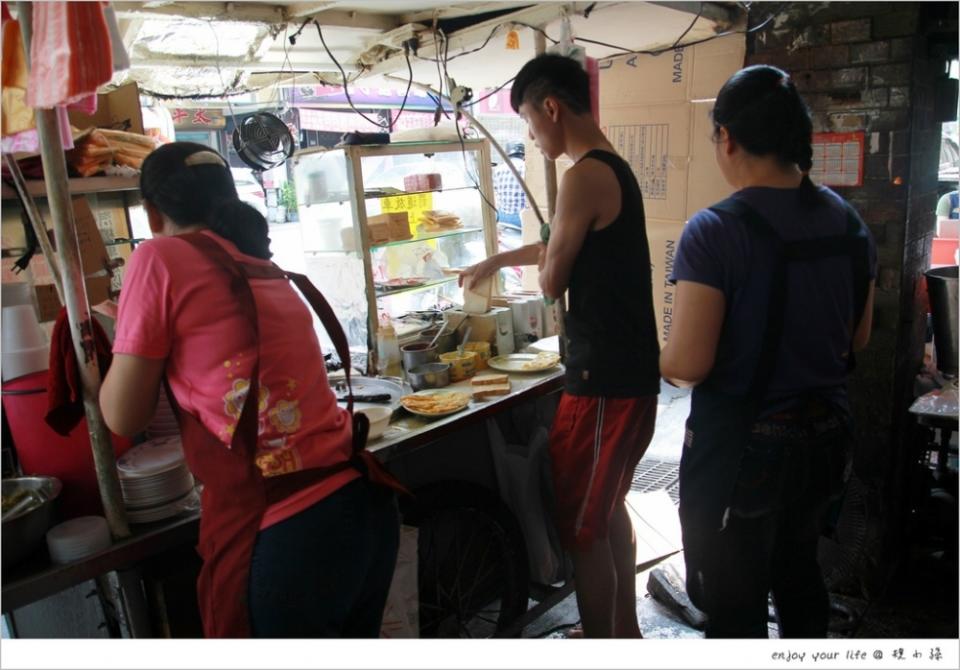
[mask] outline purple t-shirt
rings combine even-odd
[[[726,301],[726,314],[710,379],[717,390],[736,395],[747,393],[761,349],[774,265],[775,251],[770,243],[747,232],[746,223],[731,215],[704,209],[695,214],[683,229],[670,281],[692,281],[722,290]],[[780,350],[763,407],[768,411],[789,405],[790,399],[805,391],[816,391],[846,408],[847,359],[854,328],[862,315],[854,313],[852,265],[846,255],[790,265],[784,327]],[[826,187],[819,187],[823,202],[807,210],[798,201],[798,190],[751,186],[734,194],[765,218],[786,242],[845,233],[848,214],[841,197]],[[868,230],[870,279],[875,278],[877,258],[875,243]]]

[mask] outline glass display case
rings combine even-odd
[[[375,374],[377,329],[389,318],[402,341],[416,337],[419,330],[431,324],[409,316],[462,304],[462,291],[457,282],[458,271],[496,253],[496,223],[489,143],[485,140],[347,146],[329,150],[307,148],[294,156],[294,174],[306,271],[331,304],[347,334],[355,365],[365,359],[367,374]],[[326,334],[321,332],[321,342],[330,347]]]

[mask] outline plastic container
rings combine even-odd
[[[453,382],[461,381],[473,376],[477,370],[477,353],[473,351],[464,351],[462,355],[456,351],[445,353],[440,355],[441,362],[450,364],[450,380]]]
[[[58,478],[63,486],[59,499],[60,516],[64,518],[103,513],[86,420],[82,419],[66,437],[60,435],[47,425],[44,418],[47,412],[47,372],[39,372],[5,382],[2,389],[2,402],[12,435],[16,453],[24,475],[44,475]],[[131,447],[130,439],[112,435],[114,453],[119,457]]]
[[[954,265],[930,270],[925,273],[933,325],[937,365],[938,369],[948,375],[958,375],[958,266]]]
[[[377,333],[378,373],[382,376],[400,377],[402,373],[401,362],[401,354],[397,334],[391,323],[385,319],[381,323]]]
[[[464,350],[477,353],[476,370],[479,371],[489,368],[487,362],[491,356],[491,343],[484,341],[471,341],[464,344]]]

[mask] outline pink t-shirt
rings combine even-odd
[[[136,248],[126,267],[113,348],[114,353],[166,359],[166,374],[179,406],[193,415],[228,448],[249,386],[249,377],[256,352],[252,330],[239,312],[223,271],[191,244],[174,236],[145,241]],[[311,312],[288,281],[272,279],[252,279],[251,284],[257,308],[260,340],[259,436],[256,461],[265,476],[274,476],[305,468],[335,465],[349,459],[351,451],[352,428],[347,411],[339,406],[328,382],[319,342],[313,330]],[[270,506],[261,525],[262,529],[309,507],[359,475],[349,468]],[[268,266],[270,262],[241,254],[233,244],[208,231],[204,232],[240,261]]]

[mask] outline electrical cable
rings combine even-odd
[[[499,220],[499,210],[495,204],[490,202],[480,186],[478,179],[469,168],[464,138],[459,123],[461,117],[462,107],[462,101],[455,104],[455,112],[454,125],[461,148],[462,159],[464,164],[464,169],[467,175],[471,180],[484,202],[493,210],[495,220]],[[443,76],[450,82],[447,58],[448,52],[445,48],[443,62]],[[448,84],[448,100],[453,92]]]
[[[400,118],[405,108],[413,81],[413,77],[412,66],[409,55],[409,46],[405,43],[403,47],[404,54],[409,76],[407,85],[401,105],[396,117],[390,121],[390,130],[392,131],[395,124]]]
[[[517,78],[514,76],[502,84],[489,91],[484,95],[463,105],[465,107],[472,107],[481,102],[491,97],[510,84]]]
[[[322,30],[318,21],[313,20],[313,24],[316,26],[320,40],[328,56],[340,72],[342,79],[342,84],[345,96],[350,107],[365,120],[383,130],[389,130],[389,121],[385,126],[381,121],[377,121],[371,118],[358,109],[354,104],[350,95],[348,86],[349,80],[344,70],[327,45],[323,36]]]
[[[677,38],[671,48],[675,48],[680,42],[692,29],[696,23],[702,15],[704,8],[704,4],[701,0],[698,11],[693,20],[689,25],[685,31]]]

